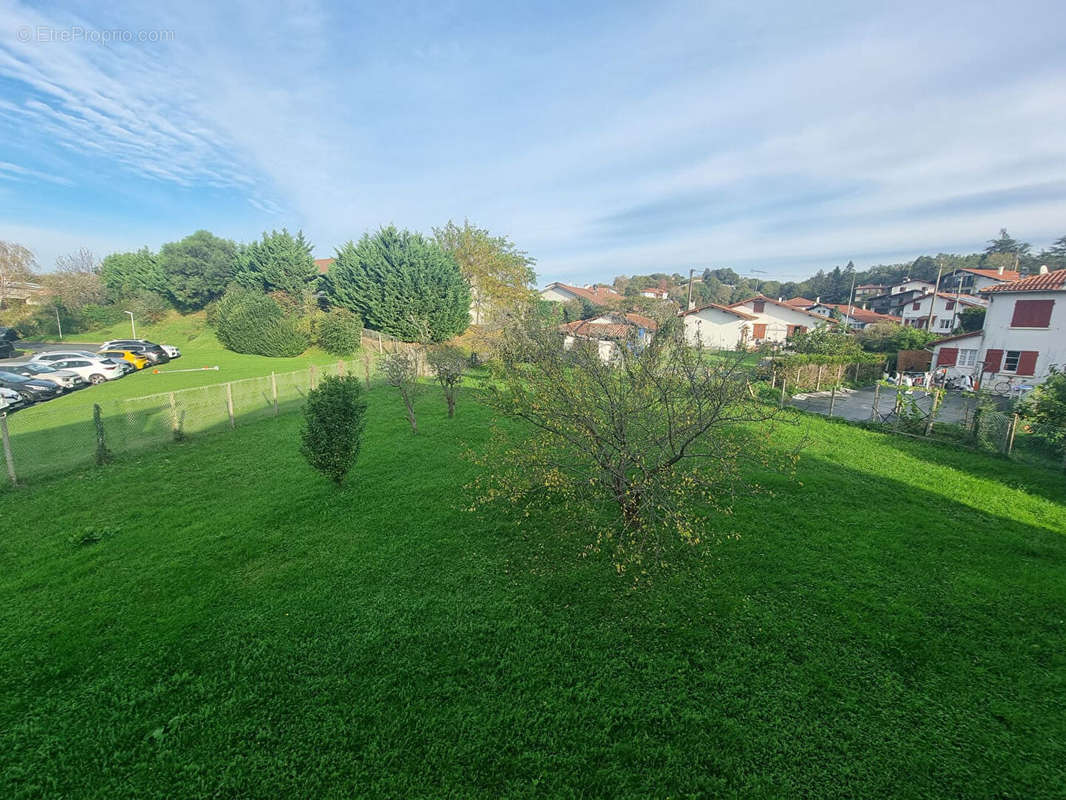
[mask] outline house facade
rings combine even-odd
[[[794,332],[801,332],[824,324],[836,324],[826,318],[762,295],[733,304],[727,307],[757,317],[752,322],[751,341],[756,344],[764,342],[775,342],[784,343]]]
[[[759,318],[742,310],[716,304],[709,304],[700,308],[691,309],[682,314],[685,342],[691,346],[717,350],[733,350],[742,349],[752,341],[753,325]]]
[[[565,324],[559,327],[563,338],[563,350],[570,350],[580,341],[595,343],[600,359],[606,363],[617,361],[621,356],[623,347],[645,343],[651,340],[658,329],[658,324],[652,319],[639,314],[612,312],[594,317]]]
[[[831,318],[834,311],[840,315],[840,323],[853,330],[859,330],[877,322],[891,322],[901,324],[901,319],[897,316],[882,314],[863,308],[857,304],[845,304],[817,303],[805,308],[810,312],[826,318]]]
[[[916,298],[922,296],[928,292],[923,288],[913,288],[905,291],[892,293],[888,292],[867,299],[863,302],[869,309],[879,313],[900,316],[902,308],[908,303],[912,302]]]
[[[985,383],[1018,377],[1031,384],[1041,383],[1048,376],[1051,366],[1066,367],[1066,269],[1052,272],[1044,272],[1015,282],[999,284],[984,290],[988,305],[983,329],[977,332],[943,339],[934,344],[934,367],[946,369],[949,375],[968,375]]]
[[[607,306],[613,305],[623,300],[623,296],[606,286],[581,287],[555,282],[546,286],[539,294],[541,299],[554,302],[564,302],[583,299],[594,305]]]
[[[954,295],[941,292],[935,294],[931,293],[915,298],[900,309],[900,315],[903,325],[932,331],[946,336],[952,334],[959,326],[961,313],[966,308],[982,308],[988,305],[985,299],[969,295]]]
[[[995,269],[983,269],[961,268],[942,276],[940,283],[941,288],[947,292],[975,295],[984,290],[1000,284],[1018,281],[1022,279],[1022,275],[1018,272],[1001,268]]]

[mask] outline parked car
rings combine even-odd
[[[73,372],[95,385],[101,384],[108,380],[113,380],[123,377],[125,373],[123,367],[110,359],[102,359],[92,355],[88,356],[73,356],[64,360],[57,360],[49,363],[55,368]]]
[[[181,357],[181,351],[175,346],[170,345],[166,344],[161,344],[160,346],[167,354],[170,359],[173,360]]]
[[[98,356],[110,359],[117,362],[124,361],[132,366],[136,370],[144,369],[150,362],[146,357],[140,354],[129,350],[121,349],[106,349],[98,352]]]
[[[44,363],[30,363],[10,364],[3,365],[4,370],[28,377],[52,382],[66,391],[70,391],[86,387],[89,383],[76,373],[64,370],[58,370],[51,366]]]
[[[133,352],[145,357],[153,364],[167,363],[171,359],[160,345],[144,340],[126,339],[128,340],[113,340],[104,344],[100,350],[112,350],[119,349]]]
[[[13,411],[26,405],[25,400],[17,391],[0,386],[0,412],[4,413]]]
[[[12,372],[0,371],[0,386],[16,391],[28,403],[52,399],[60,394],[60,388],[51,382],[33,379]]]
[[[4,339],[0,339],[0,359],[12,358],[16,355],[16,351],[12,342],[8,341]]]

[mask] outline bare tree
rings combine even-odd
[[[454,417],[456,396],[466,367],[466,360],[461,351],[454,347],[446,346],[430,350],[427,357],[429,367],[441,387],[447,404],[449,417]]]
[[[0,308],[4,307],[6,301],[10,296],[15,284],[33,281],[34,277],[34,270],[37,266],[35,257],[31,251],[16,243],[0,240]]]
[[[406,350],[387,355],[382,363],[382,370],[387,384],[398,389],[405,406],[408,420],[414,433],[417,433],[417,421],[414,408],[414,398],[417,392],[417,366],[414,354]]]
[[[505,429],[496,432],[484,460],[489,469],[475,484],[476,504],[503,497],[528,507],[547,496],[570,512],[583,512],[593,519],[602,514],[605,500],[617,509],[618,523],[598,536],[598,544],[610,539],[620,551],[639,558],[651,544],[657,551],[667,530],[693,545],[709,534],[708,515],[716,511],[728,513],[734,493],[744,484],[739,471],[742,464],[760,458],[760,431],[777,410],[756,400],[742,356],[718,358],[683,344],[675,322],[664,325],[652,340],[631,338],[618,341],[614,357],[604,361],[597,341],[576,342],[570,350],[563,350],[561,337],[553,326],[535,322],[512,330],[486,396],[498,414],[528,423],[517,440],[510,440]]]
[[[42,276],[42,280],[48,288],[55,302],[72,311],[77,311],[88,305],[104,303],[107,295],[100,272],[100,263],[89,248],[81,248],[77,252],[57,257],[55,272]]]
[[[56,260],[56,272],[63,273],[83,273],[98,274],[100,270],[100,262],[95,256],[92,251],[86,248],[81,248],[76,252],[58,256]]]

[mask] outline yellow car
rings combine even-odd
[[[105,350],[98,353],[101,358],[109,358],[115,361],[123,360],[132,364],[136,370],[140,370],[146,367],[149,363],[148,359],[143,356],[131,351],[121,350]]]

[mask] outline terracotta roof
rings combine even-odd
[[[967,272],[976,275],[993,279],[1012,282],[1022,279],[1020,272],[1012,270],[1004,270],[1002,274],[996,269],[958,268],[955,272]]]
[[[560,282],[554,282],[545,287],[546,289],[555,288],[559,288],[568,291],[597,305],[605,305],[610,302],[621,299],[623,296],[608,287],[601,286],[597,286],[590,288],[580,287],[564,284]]]
[[[739,311],[734,308],[713,303],[710,303],[700,307],[688,310],[682,313],[682,316],[696,313],[711,308],[730,314],[734,315],[742,319],[749,320],[758,320],[757,316],[745,312]]]
[[[654,319],[640,314],[629,312],[624,315],[626,319],[639,327],[642,327],[652,331],[658,330],[658,324]]]
[[[882,321],[901,322],[901,318],[893,315],[883,314],[862,308],[857,305],[850,306],[850,313],[848,304],[839,304],[821,303],[820,305],[835,309],[843,315],[848,316],[860,322],[869,323]]]
[[[658,330],[658,325],[653,319],[634,313],[627,313],[623,315],[599,315],[593,318],[564,324],[559,328],[564,332],[573,335],[596,339],[624,339],[634,334],[637,328],[642,328],[652,331]],[[601,318],[599,316],[623,316],[627,322],[596,322],[592,320]]]
[[[759,295],[736,303],[730,304],[729,308],[735,308],[750,302],[761,300],[797,313],[805,314],[824,322],[829,322],[835,325],[835,322],[827,317],[813,313],[797,307],[791,306],[784,302],[780,302],[764,295]]]
[[[805,308],[816,304],[814,300],[802,297],[797,297],[784,301],[785,305],[801,308]],[[857,288],[863,288],[862,286]]]
[[[959,334],[958,334],[933,341],[930,346],[935,346],[940,344],[977,336],[983,335],[984,330],[980,330]]]
[[[314,262],[319,274],[324,274],[328,272],[329,268],[335,260],[334,258],[323,258],[321,259],[315,259]]]
[[[1027,277],[1013,282],[1000,284],[981,290],[981,294],[990,293],[1050,291],[1066,290],[1066,269],[1061,269]]]

